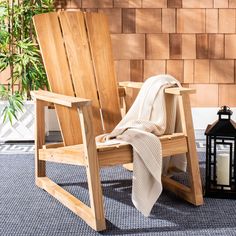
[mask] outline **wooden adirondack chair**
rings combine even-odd
[[[35,173],[37,186],[45,190],[80,217],[95,230],[100,231],[106,229],[101,186],[99,171],[101,167],[132,163],[132,146],[126,145],[96,147],[95,136],[112,130],[121,118],[119,95],[126,96],[127,106],[130,106],[132,87],[140,89],[140,83],[122,83],[124,87],[118,90],[114,69],[111,44],[107,20],[104,14],[96,13],[83,13],[78,11],[42,14],[34,17],[34,23],[50,87],[52,92],[44,91],[37,91],[31,92],[36,104]],[[181,184],[168,177],[163,177],[164,186],[192,204],[197,205],[203,204],[202,190],[190,107],[189,94],[195,91],[185,88],[168,88],[164,92],[170,96],[178,96],[180,108],[183,132],[160,137],[163,150],[163,157],[183,153],[187,154],[190,187]],[[91,208],[66,191],[47,177],[45,165],[46,161],[86,166]],[[63,143],[44,145],[44,107],[52,103],[54,103],[63,139]]]

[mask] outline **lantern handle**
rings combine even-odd
[[[233,113],[231,109],[229,109],[231,108],[225,105],[223,106],[221,106],[220,110],[216,113],[221,116],[222,115],[227,115],[231,116]]]

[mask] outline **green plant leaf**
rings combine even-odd
[[[17,119],[17,113],[23,111],[23,100],[28,97],[29,100],[30,89],[48,88],[47,78],[36,39],[36,35],[34,29],[32,21],[32,17],[37,14],[54,11],[54,0],[36,0],[32,1],[30,0],[18,1],[14,0],[10,3],[9,1],[0,1],[0,72],[10,66],[11,70],[11,78],[7,87],[5,86],[0,86],[0,99],[8,100],[9,103],[3,111],[4,121],[8,120],[12,123],[15,117]],[[12,91],[11,89],[14,88],[16,83],[20,83],[19,92]]]

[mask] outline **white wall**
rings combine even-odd
[[[205,130],[208,124],[212,124],[214,121],[218,119],[218,117],[217,113],[220,108],[210,107],[206,108],[192,108],[192,114],[194,126],[194,129],[199,130],[197,129]],[[50,109],[48,111],[49,114],[48,119],[49,130],[52,131],[59,131],[59,127],[56,116],[55,111],[56,110]],[[232,119],[236,121],[236,108],[231,108],[231,109],[233,112]]]
[[[217,113],[220,108],[210,107],[206,108],[192,108],[192,115],[193,119],[194,129],[203,129],[205,130],[208,124],[212,124],[214,121],[218,120],[218,116]],[[230,108],[233,112],[231,119],[236,121],[236,108]]]

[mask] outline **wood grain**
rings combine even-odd
[[[92,104],[90,99],[79,98],[72,96],[67,96],[56,93],[51,92],[42,90],[37,90],[39,91],[31,91],[31,93],[30,93],[32,97],[37,99],[43,101],[56,104],[63,106],[70,107],[80,107]]]
[[[170,8],[181,8],[182,6],[182,0],[167,0],[167,7]]]
[[[182,58],[185,59],[196,59],[196,35],[194,34],[182,34]]]
[[[200,172],[198,161],[198,158],[196,149],[194,131],[192,119],[192,113],[188,111],[191,109],[189,96],[186,94],[181,95],[183,96],[179,96],[180,113],[181,117],[183,132],[187,137],[188,151],[186,154],[187,160],[187,167],[189,175],[190,187],[192,194],[193,200],[192,202],[196,205],[202,205],[203,203],[203,198],[201,181]]]
[[[142,82],[143,80],[143,60],[131,60],[130,63],[130,77],[131,81],[138,82]]]
[[[200,60],[195,60],[194,71],[194,82],[197,83],[209,83],[210,64],[208,59],[204,59]]]
[[[184,60],[184,81],[182,82],[187,83],[193,83],[194,77],[194,60]]]
[[[184,73],[183,66],[183,60],[168,60],[167,63],[167,74],[169,74],[176,78],[179,82],[183,82],[183,71]]]
[[[145,80],[150,77],[156,75],[161,74],[165,74],[166,72],[166,61],[164,60],[145,60],[144,63],[144,80]]]
[[[162,33],[175,33],[176,31],[176,13],[175,9],[171,9],[167,8],[168,9],[163,8],[162,11]]]
[[[218,33],[218,9],[206,9],[206,33]]]
[[[147,34],[146,39],[146,58],[149,59],[169,59],[169,34]]]
[[[81,201],[65,190],[47,177],[41,177],[37,179],[37,185],[46,191],[59,201],[73,212],[84,220],[88,225],[95,230],[100,231],[105,229],[97,227],[96,222],[95,224],[93,213],[91,209]]]
[[[170,59],[181,59],[182,57],[182,38],[181,34],[170,34]]]
[[[136,17],[136,13],[135,9],[124,8],[123,10],[122,8],[122,32],[125,33],[135,33],[136,31],[136,23],[135,19]]]
[[[234,60],[211,60],[210,65],[210,82],[218,84],[219,83],[226,83],[224,84],[230,83],[234,83]]]
[[[230,35],[225,35],[225,58],[228,59],[236,59],[236,43],[235,45],[236,39],[236,34],[232,34]]]
[[[74,96],[74,92],[73,87],[71,80],[69,67],[65,50],[57,13],[51,13],[47,14],[36,15],[33,19],[37,35],[37,37],[40,47],[44,64],[46,70],[47,76],[50,86],[52,92],[58,93],[69,96]],[[81,143],[82,139],[80,133],[80,129],[79,118],[77,112],[77,108],[70,109],[59,105],[55,105],[56,110],[63,139],[65,145],[70,145],[77,144]],[[74,130],[77,130],[76,134],[75,134]]]
[[[197,34],[196,37],[196,48],[197,52],[196,53],[197,59],[207,59],[208,57],[208,34]]]
[[[224,36],[223,34],[210,34],[209,37],[209,58],[214,59],[224,59],[224,55],[225,55],[224,51],[224,47],[225,43]]]
[[[38,177],[45,177],[46,175],[46,165],[45,161],[40,160],[39,148],[40,149],[41,149],[45,143],[45,110],[44,102],[39,100],[35,99],[35,143],[35,175],[36,181]]]
[[[205,9],[177,9],[177,33],[205,33]]]
[[[139,33],[160,33],[161,31],[161,9],[136,9],[136,32]]]
[[[104,128],[106,132],[111,132],[121,119],[120,107],[118,94],[117,83],[115,75],[115,71],[113,58],[111,41],[107,19],[104,14],[94,13],[86,13],[85,18],[88,31],[89,42],[90,46],[96,79],[97,89],[99,94],[99,98],[101,106]]]
[[[236,105],[236,85],[234,84],[220,84],[219,87],[219,106],[222,106],[226,104],[231,107],[235,107]]]
[[[86,169],[90,201],[90,205],[93,215],[93,219],[95,226],[97,230],[102,230],[106,229],[106,225],[104,212],[103,199],[101,184],[98,158],[94,133],[93,120],[92,108],[89,106],[79,109],[79,113],[82,130],[83,145],[84,151],[84,155],[86,162]]]
[[[219,33],[235,33],[235,9],[219,9]]]
[[[82,12],[65,12],[60,12],[59,19],[60,19],[63,36],[68,57],[68,60],[73,83],[74,90],[77,97],[87,98],[92,100],[94,124],[96,136],[97,135],[101,134],[103,131],[100,113],[100,104],[98,98],[95,78],[93,66],[91,58],[87,35],[85,25],[83,14]]]

